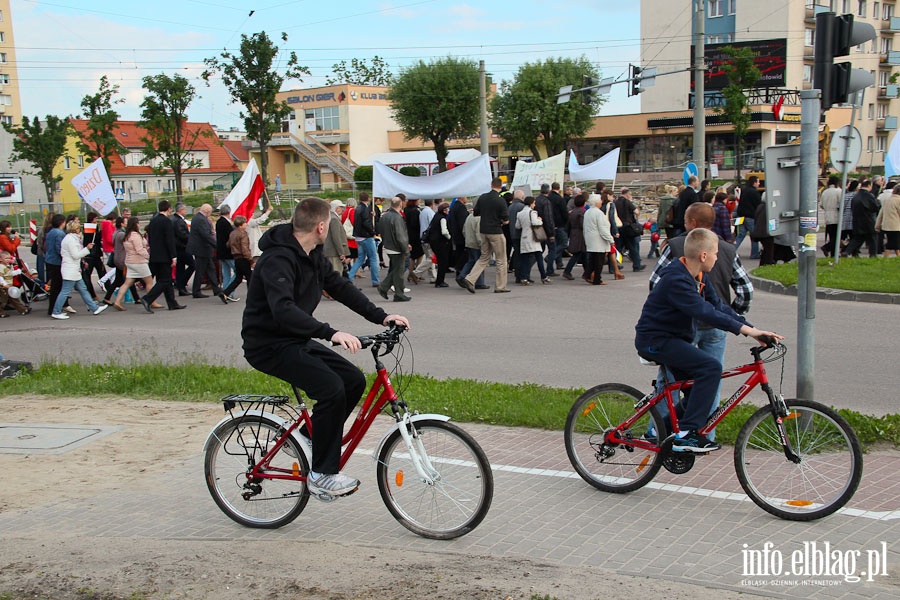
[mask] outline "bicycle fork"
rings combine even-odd
[[[776,395],[767,382],[762,382],[761,387],[766,394],[769,400],[777,432],[786,458],[790,461],[796,464],[800,464],[801,460],[800,456],[795,453],[788,439],[784,424],[785,419],[793,418],[788,411],[783,397],[780,393]]]
[[[428,485],[433,485],[440,480],[440,473],[435,469],[430,460],[419,435],[411,421],[409,412],[405,412],[401,418],[399,430],[408,450],[412,462],[420,478]],[[411,428],[414,434],[409,434]]]

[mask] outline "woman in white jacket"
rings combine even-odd
[[[602,281],[602,269],[606,261],[606,256],[614,242],[611,232],[609,219],[601,208],[602,202],[602,195],[592,194],[588,202],[593,206],[585,212],[583,230],[587,255],[587,268],[583,278],[588,282],[594,285],[606,285],[606,282]]]
[[[81,261],[91,250],[93,243],[88,244],[86,248],[82,246],[82,224],[75,219],[66,225],[66,235],[61,244],[61,273],[63,281],[61,290],[52,311],[52,318],[63,320],[68,319],[69,315],[63,312],[63,305],[73,289],[77,290],[90,311],[95,315],[100,315],[108,306],[94,302],[87,290],[81,274]]]
[[[543,221],[533,208],[534,198],[529,196],[524,199],[525,207],[519,211],[516,219],[515,228],[521,230],[521,246],[519,264],[519,272],[517,276],[521,285],[526,286],[534,282],[530,278],[531,269],[534,263],[537,262],[541,278],[542,284],[551,284],[550,280],[546,275],[542,258],[542,245],[535,237],[533,227],[543,227]]]

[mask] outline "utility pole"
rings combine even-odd
[[[487,121],[486,83],[485,60],[479,60],[479,70],[480,116],[480,150],[482,154],[488,154],[489,151]]]
[[[797,378],[797,398],[803,400],[814,400],[814,331],[816,296],[816,255],[818,160],[818,125],[821,113],[820,89],[801,90],[801,127],[799,211],[798,301]]]
[[[705,0],[696,0],[694,56],[694,92],[693,139],[693,161],[698,167],[701,179],[705,178],[705,83],[704,79],[705,73],[705,13],[704,8]]]

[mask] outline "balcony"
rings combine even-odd
[[[878,99],[894,99],[900,97],[900,85],[894,84],[889,84],[886,86],[878,88]]]
[[[900,17],[891,17],[886,23],[882,29],[882,33],[892,32],[890,33],[900,32]]]
[[[881,61],[882,65],[896,66],[900,66],[900,51],[892,51],[881,55]]]
[[[879,131],[896,131],[898,127],[897,128],[898,118],[895,116],[888,116],[883,119],[876,120],[876,129]]]

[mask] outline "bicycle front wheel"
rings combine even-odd
[[[790,448],[801,458],[798,464],[786,458],[773,415],[770,407],[760,408],[743,426],[738,436],[734,451],[735,469],[741,485],[750,498],[761,508],[774,515],[787,520],[808,521],[830,515],[846,504],[856,491],[862,475],[863,460],[859,440],[849,424],[835,411],[816,402],[799,400],[787,400],[788,415],[783,421]]]
[[[564,432],[565,445],[570,462],[578,473],[585,481],[601,490],[614,493],[630,492],[649,483],[662,466],[662,453],[658,451],[658,444],[665,435],[665,424],[654,406],[630,427],[619,435],[624,439],[640,439],[651,442],[656,446],[656,451],[639,448],[626,444],[608,444],[605,440],[606,432],[615,428],[635,413],[635,406],[643,396],[637,389],[619,383],[607,383],[590,388],[576,400],[568,415]]]
[[[217,428],[206,452],[204,465],[206,482],[213,499],[223,512],[236,522],[249,527],[262,528],[277,528],[293,521],[304,509],[309,499],[306,483],[301,481],[263,478],[248,478],[248,473],[275,444],[283,431],[279,423],[257,416],[249,416],[225,422]],[[305,456],[293,438],[288,438],[268,464],[267,471],[287,475],[307,475],[310,469]]]
[[[422,420],[410,424],[408,429],[414,447],[411,452],[398,429],[387,438],[378,457],[377,476],[380,494],[389,511],[400,523],[413,532],[426,538],[447,540],[461,536],[471,531],[484,519],[492,502],[493,490],[493,478],[490,465],[482,449],[470,435],[455,425],[444,421]],[[430,478],[430,482],[421,476],[412,460],[416,454]]]

